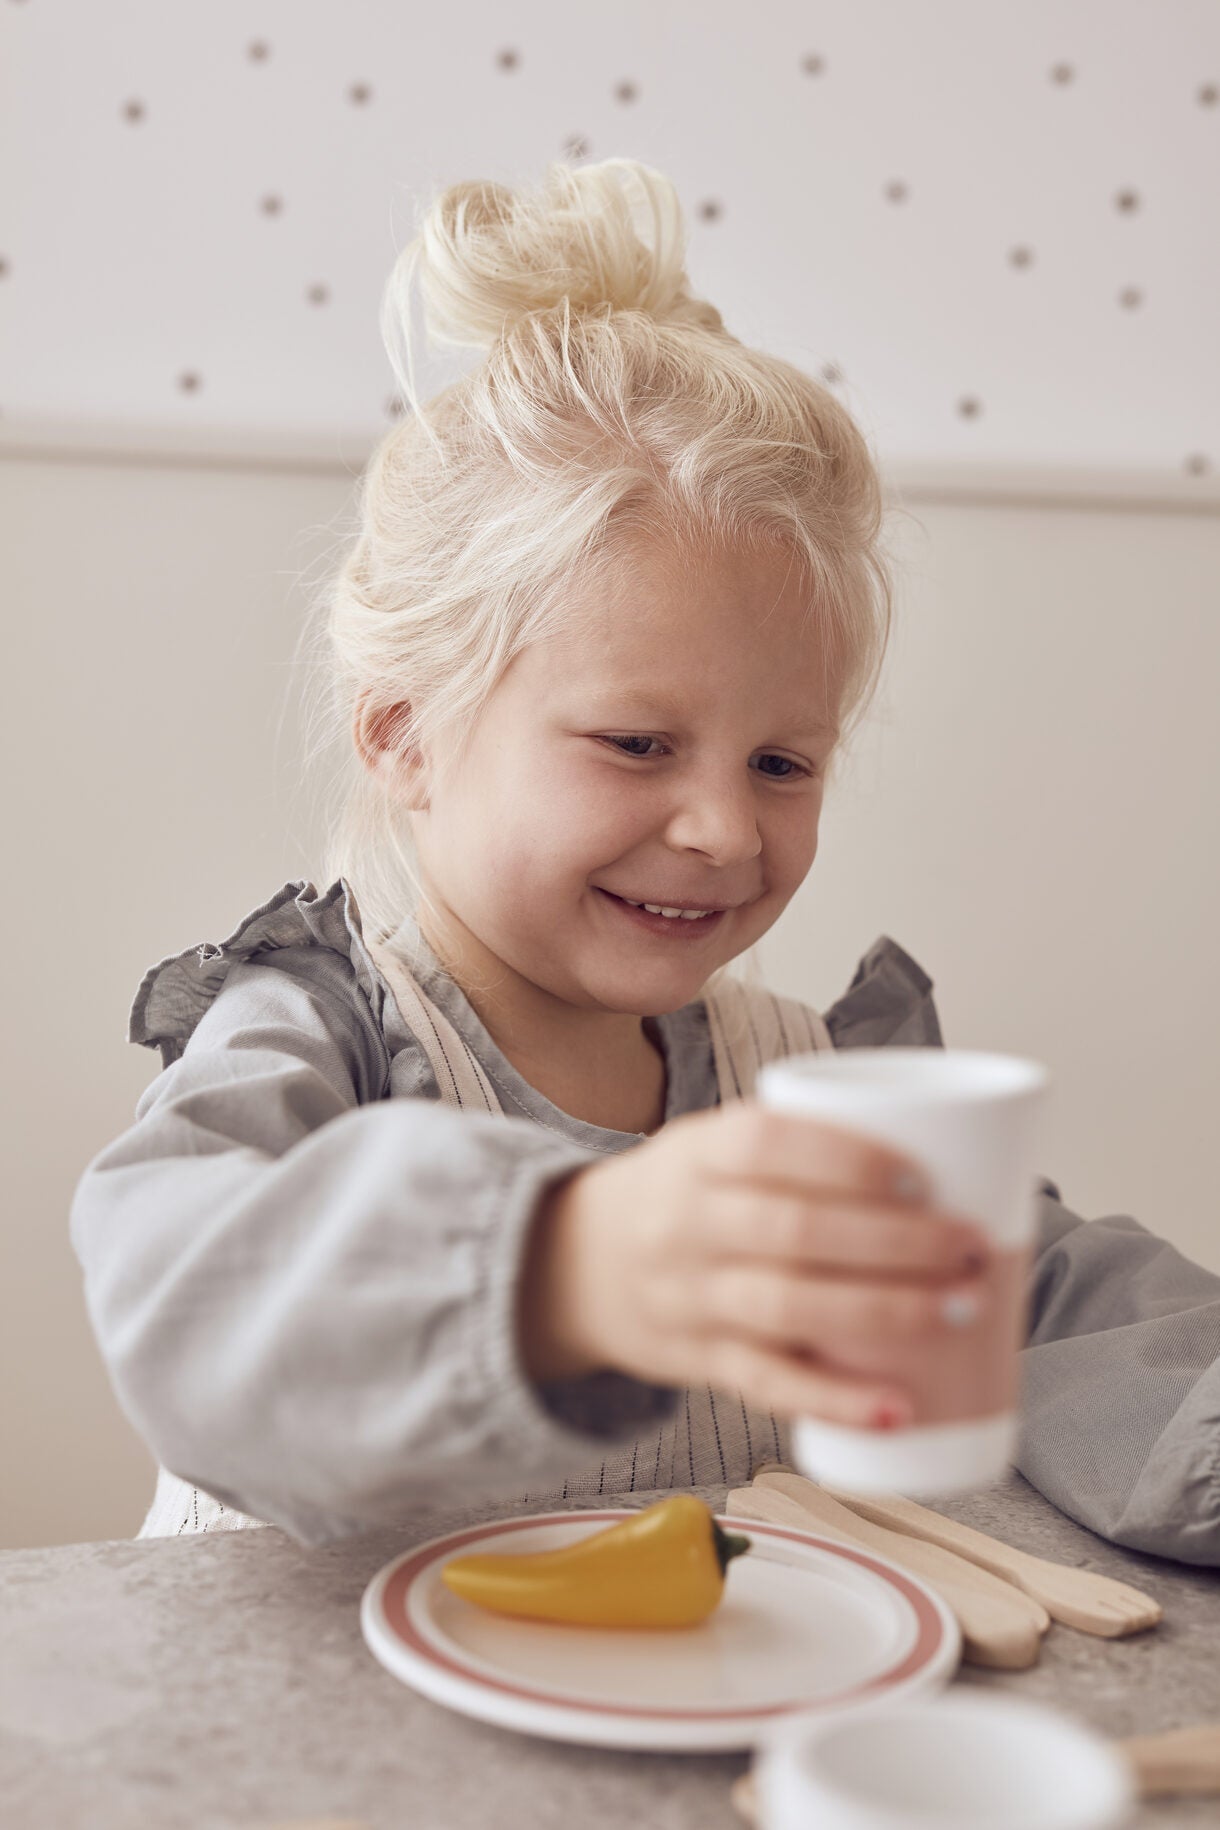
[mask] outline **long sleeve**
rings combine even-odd
[[[1027,1344],[1022,1354],[1022,1421],[1017,1466],[1062,1512],[1118,1545],[1187,1563],[1220,1566],[1220,1279],[1125,1214],[1085,1221],[1064,1206],[1053,1191],[1041,1196],[1039,1248],[1032,1271]]]
[[[140,1097],[133,1124],[89,1163],[75,1191],[70,1221],[93,1328],[121,1405],[163,1466],[242,1512],[279,1524],[309,1544],[440,1507],[555,1487],[674,1414],[681,1394],[615,1373],[534,1388],[519,1362],[514,1316],[528,1233],[543,1192],[599,1151],[527,1118],[455,1110],[431,1095],[421,1050],[395,1031],[342,880],[318,897],[309,884],[287,884],[219,946],[206,945],[150,970],[135,1002],[130,1039],[161,1048],[163,1070]],[[1126,1215],[1083,1221],[1043,1184],[1023,1367],[1019,1468],[1059,1509],[1112,1542],[1192,1564],[1220,1565],[1220,1280]],[[881,936],[825,1019],[836,1047],[942,1045],[930,978],[898,945]],[[706,1019],[691,1019],[686,1044],[711,1065]]]
[[[381,1096],[388,1063],[383,1035],[352,986],[351,964],[326,948],[286,949],[233,965],[184,1047],[140,1097],[134,1124],[88,1164],[71,1204],[71,1238],[83,1267],[89,1315],[123,1410],[163,1465],[233,1506],[312,1543],[397,1520],[413,1511],[560,1480],[672,1408],[676,1394],[613,1374],[598,1375],[595,1407],[587,1390],[569,1394],[579,1429],[525,1377],[516,1348],[515,1305],[527,1234],[542,1191],[595,1154],[523,1120],[458,1111],[433,1100]]]
[[[1039,1199],[1037,1244],[1030,1280],[1027,1343],[1021,1354],[1021,1419],[1017,1467],[1061,1511],[1115,1544],[1188,1563],[1220,1567],[1220,1279],[1127,1215],[1085,1220],[1064,1205],[1054,1184],[1043,1180]],[[837,1047],[943,1044],[929,976],[903,949],[884,935],[863,959],[850,989],[826,1017]]]

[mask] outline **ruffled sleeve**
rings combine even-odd
[[[242,919],[223,941],[199,943],[150,967],[140,983],[129,1017],[127,1041],[159,1050],[163,1068],[180,1059],[201,1018],[220,992],[234,964],[259,959],[278,950],[303,946],[327,948],[349,960],[358,986],[374,1019],[381,1021],[386,990],[365,945],[354,893],[342,878],[320,894],[305,880],[291,881]]]
[[[860,959],[848,989],[823,1016],[836,1048],[893,1046],[944,1046],[932,993],[933,981],[920,965],[895,941],[883,934]]]

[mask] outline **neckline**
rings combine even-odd
[[[438,959],[412,914],[408,914],[383,944],[399,958],[431,1000],[439,1006],[470,1047],[498,1091],[547,1129],[556,1130],[578,1142],[605,1149],[645,1139],[653,1134],[602,1127],[572,1115],[545,1097],[512,1063],[497,1044],[457,981]],[[680,1012],[645,1017],[643,1021],[662,1052],[666,1073],[666,1097],[663,1124],[687,1109],[683,1054],[671,1025]],[[697,1000],[682,1011],[698,1009]]]

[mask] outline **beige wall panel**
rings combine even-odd
[[[1056,1079],[1044,1164],[1079,1213],[1127,1212],[1219,1271],[1212,1146],[1218,997],[1215,785],[1220,775],[1215,683],[1220,673],[1220,517],[1205,514],[994,502],[913,505],[919,521],[894,528],[902,569],[897,636],[879,702],[825,816],[821,853],[807,882],[759,951],[775,987],[826,1005],[845,987],[861,951],[888,932],[932,973],[948,1042],[1039,1054]],[[71,1194],[86,1162],[127,1125],[158,1058],[125,1042],[127,1012],[144,969],[165,955],[223,934],[289,877],[316,877],[316,822],[298,792],[300,741],[292,661],[303,609],[302,587],[340,528],[354,478],[190,465],[13,459],[0,465],[0,580],[10,667],[5,728],[10,873],[4,913],[7,1007],[3,1247],[0,1287],[0,1546],[115,1537],[135,1532],[151,1490],[152,1460],[119,1413],[91,1338],[66,1225]]]

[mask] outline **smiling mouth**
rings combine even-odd
[[[686,938],[709,933],[713,928],[717,928],[727,909],[721,907],[668,915],[651,911],[645,906],[597,886],[592,886],[611,903],[616,904],[626,917],[644,929]],[[677,908],[672,905],[654,905],[658,910],[664,907]]]

